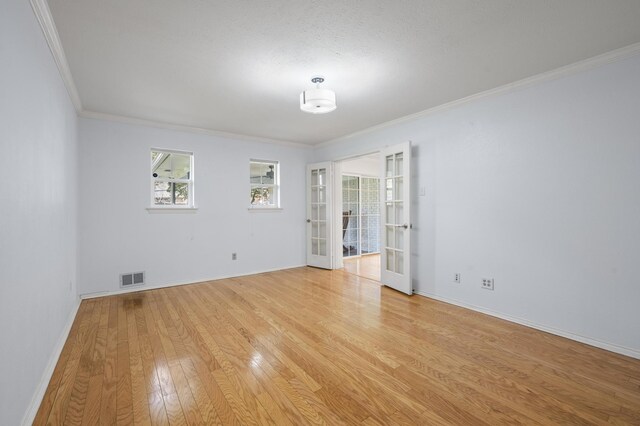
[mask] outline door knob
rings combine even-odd
[[[306,220],[307,223],[311,223],[311,220],[309,219]]]

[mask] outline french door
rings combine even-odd
[[[382,181],[380,187],[382,233],[381,244],[381,282],[385,285],[407,294],[412,294],[412,285],[410,261],[410,232],[411,228],[410,207],[410,177],[411,149],[410,142],[385,148],[381,152]]]
[[[331,220],[333,214],[332,205],[333,170],[331,161],[307,165],[307,231],[306,235],[307,243],[307,265],[328,269],[332,268],[332,260],[333,238]]]

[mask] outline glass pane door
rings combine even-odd
[[[325,268],[331,268],[331,244],[330,223],[331,211],[330,207],[331,175],[331,163],[320,163],[307,166],[307,265]]]
[[[379,231],[380,227],[379,216],[379,178],[342,174],[342,249],[344,257],[348,257],[379,252]]]
[[[360,210],[361,214],[361,254],[379,253],[380,249],[379,243],[380,223],[380,206],[379,202],[380,188],[379,189],[380,181],[378,178],[366,177],[361,177],[360,181],[361,185],[361,206]]]
[[[410,271],[410,204],[409,200],[410,158],[410,145],[408,143],[385,149],[382,153],[383,173],[384,180],[381,191],[381,195],[383,207],[382,214],[383,219],[381,277],[382,283],[405,293],[412,294]]]
[[[359,178],[356,176],[343,175],[342,180],[343,206],[342,210],[343,224],[343,257],[355,256],[360,254],[360,219],[359,212],[360,208],[359,197]]]

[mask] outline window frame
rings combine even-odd
[[[185,151],[172,149],[158,148],[151,147],[150,152],[150,169],[149,173],[150,177],[150,207],[147,209],[156,210],[195,210],[194,171],[194,153],[190,151]],[[187,155],[189,156],[189,179],[178,179],[158,177],[153,176],[155,163],[152,157],[152,152],[159,152],[168,154]],[[155,182],[180,183],[186,183],[188,191],[188,200],[187,204],[183,205],[173,203],[164,205],[155,204]]]
[[[281,193],[280,182],[280,161],[257,159],[251,158],[249,161],[249,194],[251,197],[251,191],[256,187],[269,187],[273,189],[273,194],[274,204],[260,205],[251,204],[251,198],[249,201],[249,210],[281,210],[280,191]],[[253,163],[262,164],[274,165],[274,184],[255,183],[251,182],[251,167]]]

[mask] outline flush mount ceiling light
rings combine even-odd
[[[326,89],[319,88],[320,83],[324,82],[324,77],[314,77],[310,80],[316,84],[316,88],[303,91],[300,95],[300,107],[302,111],[314,114],[322,114],[330,112],[336,109],[336,96],[334,91]]]

